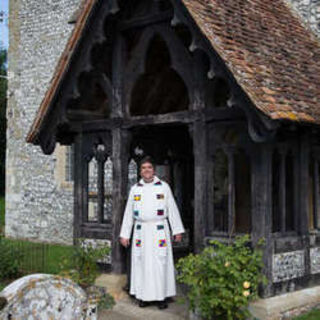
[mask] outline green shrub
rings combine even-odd
[[[77,246],[74,247],[73,253],[64,256],[60,265],[61,270],[63,270],[58,273],[62,276],[71,279],[82,287],[87,291],[97,296],[98,302],[98,308],[100,309],[104,308],[108,309],[112,308],[115,303],[113,296],[106,292],[101,288],[104,292],[99,292],[100,290],[94,286],[95,281],[99,273],[98,271],[97,260],[102,258],[110,253],[111,249],[109,246],[107,246],[100,248],[95,248],[90,244],[83,246],[79,244],[81,243],[83,243],[84,238],[79,238],[79,243]]]
[[[2,234],[0,234],[0,280],[11,279],[19,277],[21,275],[20,268],[19,270],[20,263],[23,258],[23,253],[16,247],[12,246],[10,242],[6,240]]]
[[[90,243],[86,247],[79,245],[75,246],[73,252],[67,257],[63,257],[61,262],[60,267],[62,271],[59,274],[69,278],[81,286],[85,288],[93,284],[99,273],[98,271],[97,260],[110,253],[111,248],[107,246],[100,248],[94,248]],[[79,238],[80,242],[85,239]]]
[[[200,254],[190,254],[187,256],[179,259],[176,265],[178,273],[176,281],[186,284],[188,287],[187,299],[189,303],[189,308],[194,311],[198,311],[202,318],[207,319],[232,320],[241,319],[245,319],[251,315],[247,307],[250,301],[259,297],[257,292],[259,283],[267,284],[267,279],[262,273],[262,252],[261,247],[265,241],[261,239],[253,251],[249,246],[249,235],[235,237],[235,241],[229,245],[220,242],[216,240],[210,240],[208,245]]]

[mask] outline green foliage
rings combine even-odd
[[[5,197],[0,197],[0,234],[3,233],[4,233],[5,219]]]
[[[107,246],[100,248],[95,248],[89,243],[86,247],[79,245],[75,246],[70,258],[64,256],[60,265],[62,270],[59,274],[65,277],[68,277],[81,286],[85,288],[93,284],[99,273],[98,271],[97,260],[110,253],[111,247]],[[80,242],[81,242],[85,239],[79,238]]]
[[[258,287],[259,283],[266,284],[268,279],[261,273],[263,267],[261,246],[265,243],[261,238],[255,249],[252,250],[249,246],[250,239],[248,234],[245,235],[235,237],[235,241],[229,245],[220,242],[216,240],[209,240],[210,245],[203,249],[202,253],[196,254],[191,254],[178,260],[176,267],[178,272],[177,281],[186,284],[188,287],[187,299],[189,303],[189,308],[194,311],[198,311],[202,318],[206,319],[233,320],[240,320],[245,319],[250,316],[248,305],[249,301],[258,298]]]
[[[100,298],[98,304],[98,309],[111,309],[115,305],[115,301],[112,295],[107,292],[104,292]]]
[[[320,310],[318,309],[312,309],[312,310],[303,315],[302,315],[295,317],[291,318],[294,320],[316,320],[320,319]]]
[[[9,242],[7,242],[2,234],[0,234],[0,280],[2,281],[6,279],[13,279],[19,277],[21,274],[19,266],[21,261],[23,257],[23,253],[16,247],[12,247]]]

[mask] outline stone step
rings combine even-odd
[[[152,305],[142,308],[139,307],[138,304],[130,299],[126,299],[118,301],[112,310],[104,310],[99,313],[98,319],[101,320],[113,319],[118,320],[139,320],[143,319],[162,320],[183,320],[188,319],[188,312],[185,307],[186,306],[180,305],[174,301],[168,303],[168,309],[159,310],[156,305]]]
[[[158,307],[154,303],[144,308],[140,308],[136,300],[125,292],[122,288],[126,285],[126,275],[110,274],[103,273],[97,278],[95,284],[106,288],[108,293],[109,293],[114,297],[116,304],[112,310],[104,310],[99,313],[99,320],[109,319],[120,320],[138,320],[142,319],[167,320],[177,320],[188,319],[188,313],[187,306],[178,302],[179,297],[181,297],[183,290],[180,285],[177,284],[177,296],[170,298],[168,304],[168,308],[159,311]]]

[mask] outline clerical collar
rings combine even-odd
[[[156,185],[161,184],[161,182],[158,176],[154,175],[153,180],[150,182],[145,182],[143,178],[140,179],[138,184],[141,185],[150,185],[154,184]]]

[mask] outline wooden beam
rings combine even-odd
[[[233,234],[235,230],[235,175],[234,154],[234,150],[227,150],[228,164],[228,234],[229,236]]]
[[[194,170],[195,168],[194,177],[194,223],[194,249],[195,253],[199,253],[204,246],[204,238],[206,234],[207,202],[207,133],[206,124],[204,120],[198,120],[193,123],[193,136],[194,158]]]
[[[210,234],[213,230],[215,221],[214,220],[214,182],[215,184],[214,177],[214,162],[212,157],[210,157],[207,164],[208,168],[208,188],[207,193],[208,191],[207,202],[207,207],[208,205],[207,212],[207,229],[208,233],[206,234]]]
[[[123,118],[123,97],[122,99],[123,91],[123,78],[124,68],[123,64],[125,60],[125,42],[122,35],[120,34],[116,37],[112,55],[113,60],[112,67],[113,72],[112,73],[112,111],[111,118]]]
[[[132,128],[136,126],[140,126],[158,124],[193,123],[192,122],[198,119],[204,118],[206,122],[221,121],[240,121],[244,119],[244,114],[240,109],[220,108],[215,109],[206,109],[190,111],[179,111],[170,113],[154,115],[133,116],[128,118],[116,117],[105,119],[86,121],[74,121],[70,123],[70,132],[89,132],[102,131],[108,129],[110,130],[121,126],[123,128]]]
[[[160,22],[169,21],[172,19],[173,13],[170,11],[165,11],[165,12],[153,14],[148,16],[146,16],[139,18],[135,18],[121,22],[119,26],[120,31],[124,31],[128,29],[140,27],[144,27],[148,25],[155,24]]]
[[[273,253],[272,228],[272,146],[267,144],[257,144],[253,152],[252,161],[251,185],[252,199],[252,224],[252,231],[251,235],[253,247],[254,245],[255,247],[260,238],[265,238],[265,246],[263,252],[263,257],[264,267],[263,272],[269,280],[269,284],[265,287],[262,288],[262,297],[265,298],[272,295],[272,257]]]
[[[104,172],[104,162],[99,159],[98,162],[98,179],[97,183],[98,191],[98,200],[97,198],[98,206],[98,221],[99,223],[103,223],[104,217],[104,181],[105,177]]]
[[[314,173],[313,171],[314,177],[314,214],[315,228],[318,229],[320,228],[319,214],[320,206],[320,189],[319,182],[320,184],[319,177],[319,162],[318,158],[314,158]]]
[[[279,188],[280,196],[279,200],[280,212],[281,217],[280,220],[280,229],[281,233],[285,233],[286,229],[286,177],[286,151],[282,149],[280,151],[279,149],[280,161],[280,174],[278,178],[279,178]]]
[[[74,216],[73,225],[73,244],[76,245],[80,236],[80,226],[82,215],[82,207],[81,203],[82,195],[82,166],[82,135],[80,132],[75,138],[75,154],[73,166],[74,174],[74,193],[73,212]]]
[[[305,266],[305,274],[308,275],[311,273],[310,248],[309,231],[309,205],[308,201],[309,189],[309,164],[310,156],[309,158],[310,146],[309,142],[310,137],[308,133],[301,133],[299,141],[300,145],[299,151],[300,163],[299,162],[300,167],[299,174],[300,172],[299,187],[300,185],[299,202],[299,231],[304,250]]]
[[[309,212],[308,208],[309,208],[308,202],[309,178],[309,138],[308,134],[303,134],[300,138],[300,149],[299,153],[300,159],[300,171],[299,169],[300,175],[299,183],[300,187],[299,200],[300,205],[299,220],[300,233],[307,236],[309,229],[309,220],[308,216]]]
[[[112,271],[115,273],[123,273],[125,270],[124,250],[119,241],[119,235],[126,203],[125,202],[127,193],[128,175],[129,142],[129,133],[127,130],[119,128],[114,128],[112,132],[113,141],[112,146],[113,174],[113,210],[112,223],[113,227],[112,248]]]

